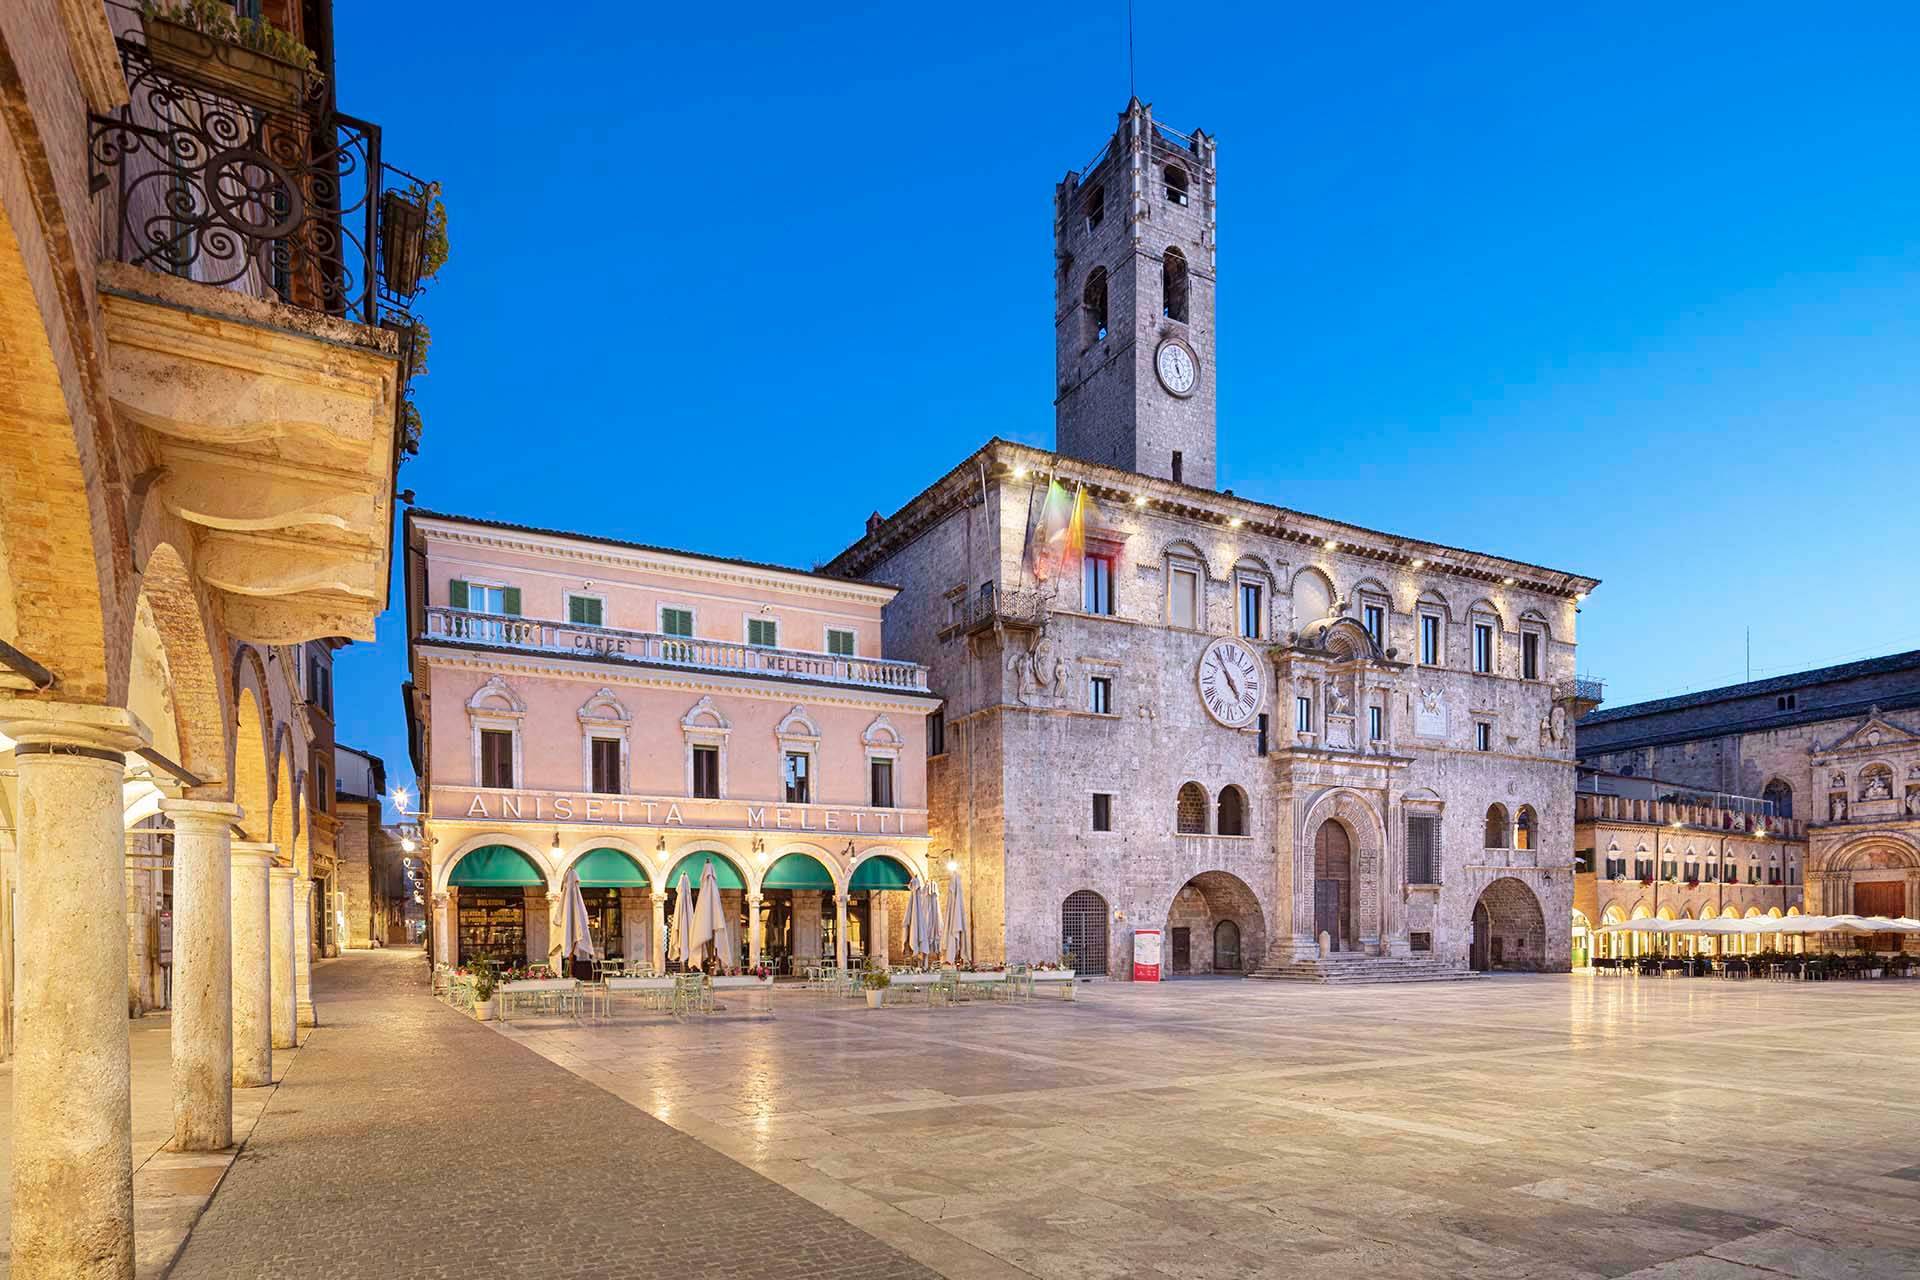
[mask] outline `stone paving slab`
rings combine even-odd
[[[1207,980],[1083,986],[1079,1002],[868,1010],[863,1003],[781,991],[774,1019],[686,1021],[623,1009],[611,1023],[523,1022],[497,1030],[949,1275],[1180,1280],[1308,1274],[1319,1280],[1658,1277],[1662,1280],[1744,1280],[1754,1276],[1889,1280],[1920,1275],[1920,982],[1791,984],[1599,979],[1585,975],[1501,975],[1471,984],[1344,988]]]
[[[307,1042],[170,1274],[178,1280],[276,1280],[281,1277],[421,1277],[503,1278],[792,1276],[840,1280],[907,1280],[934,1275],[856,1227],[429,997],[418,951],[350,952],[314,975],[322,1025]]]

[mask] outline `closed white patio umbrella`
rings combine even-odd
[[[942,934],[940,897],[937,887],[929,880],[922,885],[920,912],[920,943],[925,954],[938,955],[941,949]]]
[[[689,952],[691,964],[698,965],[711,952],[724,968],[736,964],[737,951],[727,913],[722,902],[713,863],[710,859],[704,865],[698,898],[692,916]]]
[[[687,873],[683,870],[677,883],[672,913],[668,921],[667,946],[667,959],[683,962],[687,960],[691,944],[692,896]]]
[[[963,885],[960,872],[957,867],[950,874],[948,889],[948,911],[945,938],[944,955],[948,963],[971,963],[972,956]]]
[[[560,933],[549,950],[549,966],[556,975],[564,975],[564,965],[575,959],[593,960],[597,958],[597,950],[591,932],[591,920],[576,870],[570,869],[563,878],[560,894],[562,919]]]
[[[915,875],[910,882],[905,910],[905,926],[906,942],[909,953],[917,957],[923,956],[925,951],[921,938],[921,926],[922,922],[921,899],[924,889],[924,880]]]

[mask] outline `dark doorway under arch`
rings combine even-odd
[[[1067,896],[1062,908],[1062,948],[1077,974],[1105,975],[1108,970],[1108,908],[1105,898],[1091,890],[1081,890]]]
[[[1327,933],[1334,951],[1349,950],[1353,947],[1351,919],[1352,875],[1352,841],[1346,827],[1336,819],[1327,819],[1316,831],[1314,841],[1314,933]]]

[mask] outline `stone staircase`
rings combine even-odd
[[[1355,952],[1336,952],[1326,956],[1301,960],[1270,953],[1266,963],[1248,974],[1250,978],[1347,985],[1448,981],[1476,979],[1482,975],[1472,969],[1453,965],[1431,954],[1404,956],[1371,956]]]

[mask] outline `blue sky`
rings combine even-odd
[[[1529,4],[1307,6],[1139,0],[1137,90],[1170,125],[1220,137],[1219,483],[1252,497],[1603,578],[1581,615],[1581,669],[1605,678],[1614,704],[1742,679],[1749,627],[1755,676],[1920,645],[1914,566],[1920,331],[1920,99],[1911,90],[1920,14],[1911,4],[1613,4],[1574,14]],[[1051,189],[1096,152],[1128,97],[1124,4],[569,6],[552,18],[423,0],[398,23],[378,5],[340,5],[341,108],[382,124],[389,159],[445,184],[454,258],[421,306],[435,331],[423,453],[401,475],[424,506],[801,565],[823,560],[993,434],[1052,445]],[[344,650],[337,675],[340,738],[383,755],[393,781],[409,780],[398,686],[406,674],[397,585],[377,643]]]

